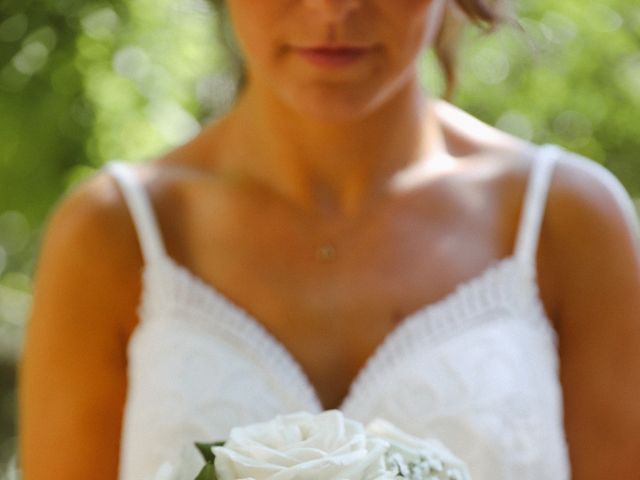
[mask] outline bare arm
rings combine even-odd
[[[548,223],[561,293],[558,322],[562,380],[565,402],[565,422],[574,480],[593,480],[607,478],[636,480],[640,471],[640,253],[635,220],[632,216],[631,204],[620,187],[606,171],[587,163],[569,161],[561,163],[553,186]]]
[[[19,452],[24,480],[115,480],[117,476],[121,423],[126,391],[126,346],[128,326],[135,322],[135,307],[139,293],[139,268],[141,263],[134,232],[116,189],[109,179],[103,177],[91,181],[66,199],[56,211],[48,229],[39,261],[32,311],[28,324],[25,348],[19,371]]]

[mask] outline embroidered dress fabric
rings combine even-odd
[[[568,480],[569,464],[564,431],[555,334],[541,304],[534,270],[538,238],[555,161],[561,156],[573,155],[552,144],[537,148],[524,202],[514,254],[488,267],[483,273],[461,284],[440,302],[427,305],[404,320],[385,340],[358,375],[340,409],[348,416],[366,423],[380,416],[413,435],[439,438],[468,465],[473,480]],[[300,411],[319,412],[323,407],[298,362],[256,319],[166,255],[152,207],[143,187],[124,163],[112,162],[106,167],[120,185],[137,229],[145,258],[139,323],[128,344],[128,394],[125,407],[120,460],[120,480],[147,480],[166,462],[184,462],[193,479],[203,462],[192,443],[225,439],[232,427],[268,420],[278,414]]]

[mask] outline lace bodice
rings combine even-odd
[[[514,253],[458,287],[441,301],[427,305],[404,320],[383,342],[357,376],[340,408],[347,416],[366,422],[381,416],[412,434],[439,438],[467,463],[474,480],[498,480],[569,479],[569,470],[562,418],[562,401],[554,333],[541,305],[535,275],[535,252],[554,160],[564,152],[557,146],[539,147],[530,178]],[[128,394],[125,408],[121,454],[120,480],[146,480],[166,461],[186,461],[193,478],[202,462],[192,442],[225,439],[232,427],[269,419],[277,414],[302,410],[318,413],[322,408],[316,393],[296,360],[256,319],[166,255],[149,200],[133,174],[122,163],[111,163],[107,168],[119,182],[138,230],[145,258],[142,300],[139,309],[140,321],[128,344]]]

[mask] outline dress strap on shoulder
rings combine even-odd
[[[536,256],[542,222],[546,206],[548,193],[551,182],[553,170],[556,162],[565,152],[561,147],[551,144],[546,144],[537,148],[533,162],[525,195],[517,237],[514,255],[517,260],[534,275],[536,270]]]
[[[105,166],[106,171],[114,177],[122,192],[131,215],[138,235],[143,255],[146,263],[165,255],[165,250],[161,235],[152,206],[144,187],[131,169],[126,163],[119,161],[110,161]]]

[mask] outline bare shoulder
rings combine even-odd
[[[121,318],[129,324],[135,320],[131,314],[139,295],[139,278],[142,265],[142,257],[137,236],[125,201],[113,178],[105,172],[100,172],[76,187],[66,195],[55,208],[49,220],[38,261],[35,289],[35,306],[46,311],[56,302],[55,291],[52,293],[52,285],[58,293],[67,290],[70,297],[76,291],[76,297],[91,298],[96,302],[100,300],[107,302],[113,301],[113,309],[120,309],[121,315],[112,315],[112,318]]]
[[[114,179],[105,172],[100,172],[69,191],[55,208],[50,220],[45,239],[45,248],[64,248],[70,257],[79,256],[91,263],[102,263],[107,259],[107,263],[124,256],[125,264],[136,259],[139,264],[140,256],[137,243],[123,240],[135,240],[135,234],[128,209],[121,193]],[[103,256],[94,256],[95,251],[103,252]],[[79,248],[69,248],[73,244]]]
[[[500,203],[505,204],[520,204],[526,187],[537,150],[537,146],[529,142],[495,128],[456,106],[439,99],[434,107],[448,156],[455,159],[456,171],[470,173],[481,178],[487,190],[493,192],[500,191]]]
[[[495,128],[456,106],[443,100],[435,101],[434,110],[447,141],[447,145],[453,155],[462,156],[474,155],[479,150],[494,150],[508,155],[521,156],[523,152],[530,150],[533,144]]]
[[[568,302],[580,302],[587,284],[603,293],[612,287],[601,283],[609,281],[619,290],[640,288],[640,250],[638,218],[632,201],[622,185],[614,175],[598,163],[571,152],[565,152],[558,161],[549,193],[547,217],[547,228],[553,238],[553,248],[557,256],[558,275],[562,276]]]
[[[631,239],[637,235],[637,219],[633,205],[627,193],[617,178],[599,163],[561,148],[561,154],[557,161],[550,190],[547,215],[556,218],[555,227],[569,235],[579,233],[573,229],[587,227],[586,223],[578,226],[578,221],[599,225],[605,231],[613,229],[618,234]],[[495,167],[496,176],[502,181],[520,190],[524,188],[533,166],[538,149],[536,145],[501,131],[447,102],[439,101],[436,108],[446,136],[448,146],[452,146],[453,154],[485,159]]]
[[[618,179],[606,168],[594,161],[574,153],[565,151],[558,160],[550,195],[550,213],[555,219],[556,226],[567,234],[591,234],[594,241],[584,236],[583,243],[588,246],[600,237],[603,241],[606,235],[619,235],[621,240],[626,238],[630,244],[637,242],[638,230],[638,222],[634,206],[628,194]]]
[[[582,310],[602,311],[603,316],[611,318],[612,311],[620,312],[626,309],[629,313],[621,321],[631,321],[631,312],[640,308],[636,293],[640,287],[640,241],[638,219],[633,203],[621,183],[606,169],[598,163],[566,151],[559,160],[551,186],[547,211],[546,231],[555,259],[555,275],[561,279],[566,326],[578,318],[588,318],[592,316]]]
[[[625,328],[635,322],[640,306],[640,301],[637,293],[640,289],[640,240],[637,214],[632,201],[622,185],[613,174],[599,164],[576,154],[566,152],[559,160],[554,174],[548,203],[546,229],[554,252],[556,275],[560,279],[563,301],[563,325],[573,332],[577,322],[585,326],[597,311],[601,318],[607,318],[610,326],[617,324]]]

